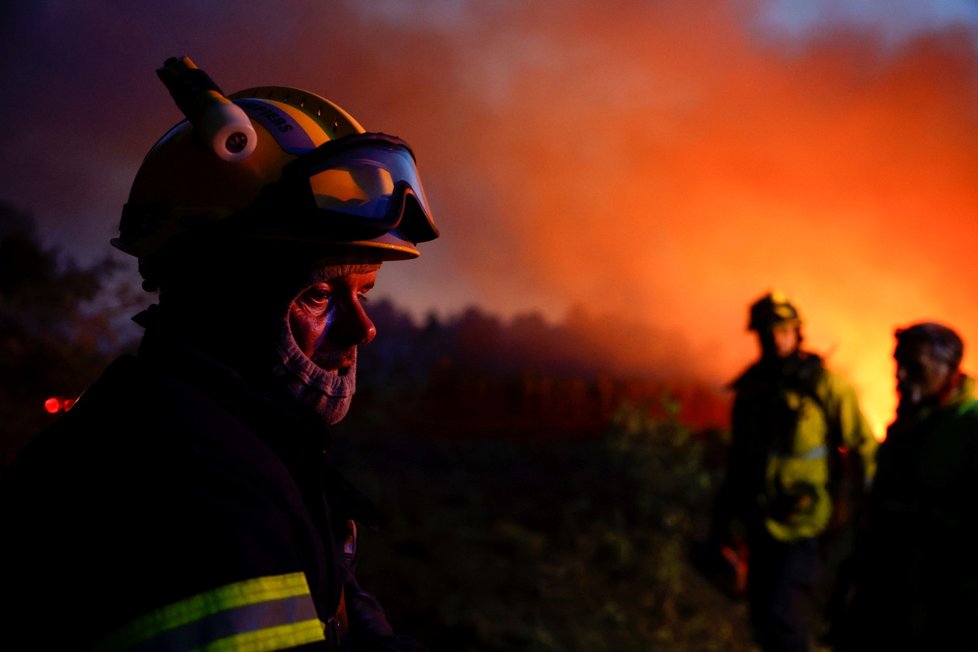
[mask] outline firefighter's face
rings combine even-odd
[[[937,397],[949,386],[955,371],[948,362],[934,355],[932,348],[929,344],[917,342],[898,345],[894,355],[897,368],[897,390],[903,403],[916,404]]]
[[[793,322],[784,322],[758,332],[762,353],[766,356],[773,356],[781,358],[785,358],[796,352],[800,344],[799,326]]]
[[[290,306],[289,321],[293,337],[300,350],[320,367],[331,373],[344,375],[355,365],[358,345],[371,342],[376,335],[376,328],[364,309],[365,295],[375,284],[377,271],[370,271],[337,276],[316,282],[299,293]]]

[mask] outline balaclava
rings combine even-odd
[[[316,416],[328,425],[336,424],[347,414],[356,386],[356,363],[345,374],[329,373],[302,352],[296,342],[291,329],[289,317],[290,302],[283,314],[275,347],[276,361],[271,370],[275,391],[281,393],[282,397],[298,409]],[[350,274],[367,273],[379,269],[380,264],[345,263],[331,264],[331,261],[324,261],[326,266],[317,268],[306,277],[305,281],[293,296],[293,302],[305,288],[315,283]]]
[[[320,249],[305,248],[293,243],[241,241],[215,248],[186,247],[161,276],[160,311],[195,348],[235,372],[256,391],[326,425],[334,425],[346,415],[355,390],[356,376],[355,364],[346,374],[328,373],[302,352],[294,339],[289,322],[290,308],[295,299],[312,284],[347,274],[374,271],[380,267],[379,263],[341,254],[327,255]]]

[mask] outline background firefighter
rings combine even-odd
[[[960,335],[942,323],[922,322],[897,330],[894,356],[899,400],[895,417],[877,454],[877,473],[868,503],[866,526],[858,541],[857,583],[844,650],[978,650],[978,568],[976,522],[978,518],[975,484],[978,477],[978,408],[974,380],[960,369],[964,346]]]
[[[762,296],[751,306],[748,328],[757,335],[761,357],[731,384],[735,393],[731,425],[732,438],[724,481],[716,498],[712,539],[715,546],[747,547],[749,559],[746,589],[754,637],[764,651],[810,651],[824,632],[837,589],[833,578],[845,575],[846,526],[867,478],[871,477],[876,442],[859,408],[854,390],[840,375],[826,368],[820,356],[802,349],[802,321],[796,307],[779,291]]]

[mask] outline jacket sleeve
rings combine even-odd
[[[855,390],[846,380],[836,373],[826,373],[827,391],[827,403],[831,411],[830,418],[834,418],[841,438],[841,444],[847,449],[851,462],[858,466],[864,486],[868,487],[874,477],[876,464],[875,459],[878,442],[861,409]]]
[[[359,652],[427,652],[427,648],[415,640],[403,635],[395,634],[383,608],[375,597],[361,588],[354,574],[352,563],[344,566],[344,589],[346,608],[354,651]]]

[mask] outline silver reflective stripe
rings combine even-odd
[[[144,651],[190,649],[211,651],[244,650],[259,652],[284,649],[325,639],[323,622],[318,619],[304,573],[293,573],[247,580],[218,588],[161,608],[140,617],[105,640],[96,649],[105,651],[126,650]]]
[[[786,455],[773,454],[768,458],[788,461],[793,460],[797,460],[801,461],[808,460],[812,460],[827,457],[828,453],[828,449],[826,445],[822,445],[811,449],[802,454]]]

